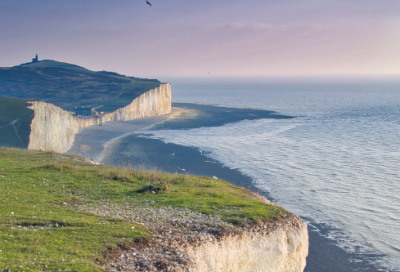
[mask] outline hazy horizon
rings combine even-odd
[[[159,78],[204,76],[289,77],[303,77],[400,76],[400,16],[400,0],[375,1],[371,0],[346,1],[342,0],[268,1],[262,0],[232,1],[185,1],[181,0],[161,1],[153,0],[151,7],[141,0],[123,0],[116,2],[107,0],[65,1],[39,0],[35,1],[23,0],[1,0],[0,5],[0,48],[2,55],[0,67],[14,66],[29,61],[38,53],[40,59],[49,59],[76,64],[91,70],[108,70],[131,76]]]

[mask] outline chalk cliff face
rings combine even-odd
[[[34,117],[31,124],[31,133],[29,139],[28,149],[32,149],[48,151],[65,152],[72,146],[76,134],[84,128],[92,125],[96,125],[103,122],[114,121],[127,121],[141,118],[166,114],[171,111],[171,87],[169,83],[166,83],[141,95],[125,107],[104,115],[99,118],[81,118],[74,116],[68,112],[52,104],[39,101],[32,101],[29,108],[34,110]]]
[[[146,117],[162,115],[171,112],[171,86],[168,82],[167,84],[162,84],[157,88],[151,90],[143,94],[139,97],[132,101],[132,103],[125,107],[119,109],[113,112],[106,114],[102,117],[102,122],[113,121],[127,121]]]
[[[191,271],[202,272],[208,271],[219,272],[229,271],[254,272],[262,271],[275,272],[303,272],[306,265],[306,258],[308,254],[308,237],[307,226],[299,217],[295,217],[283,223],[282,223],[271,233],[265,234],[261,231],[249,231],[239,235],[228,236],[219,241],[210,241],[203,244],[199,247],[189,248],[189,253],[193,260],[198,265]]]
[[[29,142],[28,149],[62,152],[67,151],[74,141],[75,134],[85,127],[97,124],[99,119],[93,118],[83,119],[73,116],[68,112],[52,104],[39,101],[33,101],[31,106],[27,107],[34,110],[34,117],[31,124],[31,132],[29,138]]]

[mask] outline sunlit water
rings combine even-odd
[[[202,83],[173,81],[173,101],[235,107],[243,107],[271,110],[297,117],[293,119],[264,119],[252,121],[243,121],[219,127],[203,128],[181,131],[167,130],[150,132],[165,141],[187,146],[194,146],[209,152],[209,155],[229,167],[236,168],[253,178],[257,187],[268,190],[273,198],[283,207],[299,215],[311,218],[317,222],[330,224],[342,232],[332,233],[332,239],[343,240],[341,245],[349,250],[384,253],[388,255],[387,262],[398,269],[400,265],[400,100],[400,84],[395,82],[345,83],[264,83],[255,84],[252,82],[226,83],[222,81],[211,83]]]

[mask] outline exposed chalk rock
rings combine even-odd
[[[116,111],[106,114],[102,118],[102,122],[113,121],[126,121],[133,120],[146,117],[156,116],[169,113],[171,110],[171,85],[168,83],[162,84],[159,87],[146,92],[139,97],[135,99],[127,106],[116,110]]]
[[[171,84],[165,83],[154,89],[148,91],[132,101],[130,104],[113,112],[105,114],[99,118],[80,118],[52,104],[40,101],[31,101],[29,108],[34,110],[34,117],[31,124],[31,131],[29,141],[28,149],[42,150],[47,151],[66,152],[72,146],[76,134],[84,128],[90,126],[99,124],[103,122],[114,121],[127,121],[141,118],[166,114],[171,111]]]
[[[224,271],[239,272],[266,272],[300,272],[304,270],[308,253],[308,237],[307,226],[302,219],[293,214],[289,214],[284,218],[256,224],[250,223],[240,227],[220,220],[219,216],[207,215],[187,209],[180,209],[171,207],[157,208],[150,206],[138,204],[126,204],[117,205],[103,201],[95,205],[91,203],[74,206],[72,208],[101,216],[121,219],[145,226],[154,234],[146,246],[136,248],[131,248],[134,252],[127,250],[126,254],[131,256],[131,260],[120,259],[114,262],[119,266],[127,268],[121,271],[137,271],[136,267],[142,260],[139,256],[147,256],[149,263],[148,271],[152,271],[151,265],[156,262],[161,263],[170,268],[163,271],[220,272]],[[256,195],[261,201],[265,201],[262,196]],[[180,268],[174,267],[178,262],[181,266]],[[111,263],[102,268],[108,269]]]
[[[308,245],[309,247],[307,226],[300,218],[296,217],[290,221],[266,236],[258,232],[251,232],[245,233],[239,236],[230,236],[226,237],[220,241],[213,241],[207,242],[198,247],[189,248],[188,252],[197,266],[191,271],[202,272],[211,271],[215,272],[234,271],[239,271],[244,272],[248,271],[257,272],[303,272],[306,265],[306,258],[308,254]],[[293,225],[293,220],[298,221]]]
[[[70,113],[52,104],[39,101],[33,101],[31,106],[27,107],[34,110],[34,117],[31,124],[31,132],[29,138],[29,142],[28,149],[49,151],[64,152],[68,150],[72,144],[75,138],[75,134],[77,133],[85,127],[98,124],[99,120],[96,118],[90,118],[84,119],[74,116]]]

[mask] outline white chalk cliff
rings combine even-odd
[[[218,241],[212,239],[203,243],[198,247],[189,248],[188,252],[197,266],[191,271],[202,272],[223,272],[227,271],[254,272],[303,272],[306,265],[306,258],[308,254],[308,245],[309,247],[307,225],[299,218],[295,216],[289,220],[279,223],[276,227],[274,231],[270,232],[259,230],[250,230],[239,235],[230,235]]]
[[[52,104],[40,101],[32,101],[29,108],[34,110],[34,117],[31,124],[31,133],[30,133],[28,149],[42,150],[47,151],[66,152],[72,146],[76,134],[84,128],[90,126],[99,124],[103,122],[114,121],[127,121],[147,117],[156,116],[169,113],[171,110],[171,84],[165,83],[154,89],[147,91],[137,98],[133,100],[130,104],[113,112],[105,114],[99,118],[80,118]]]

